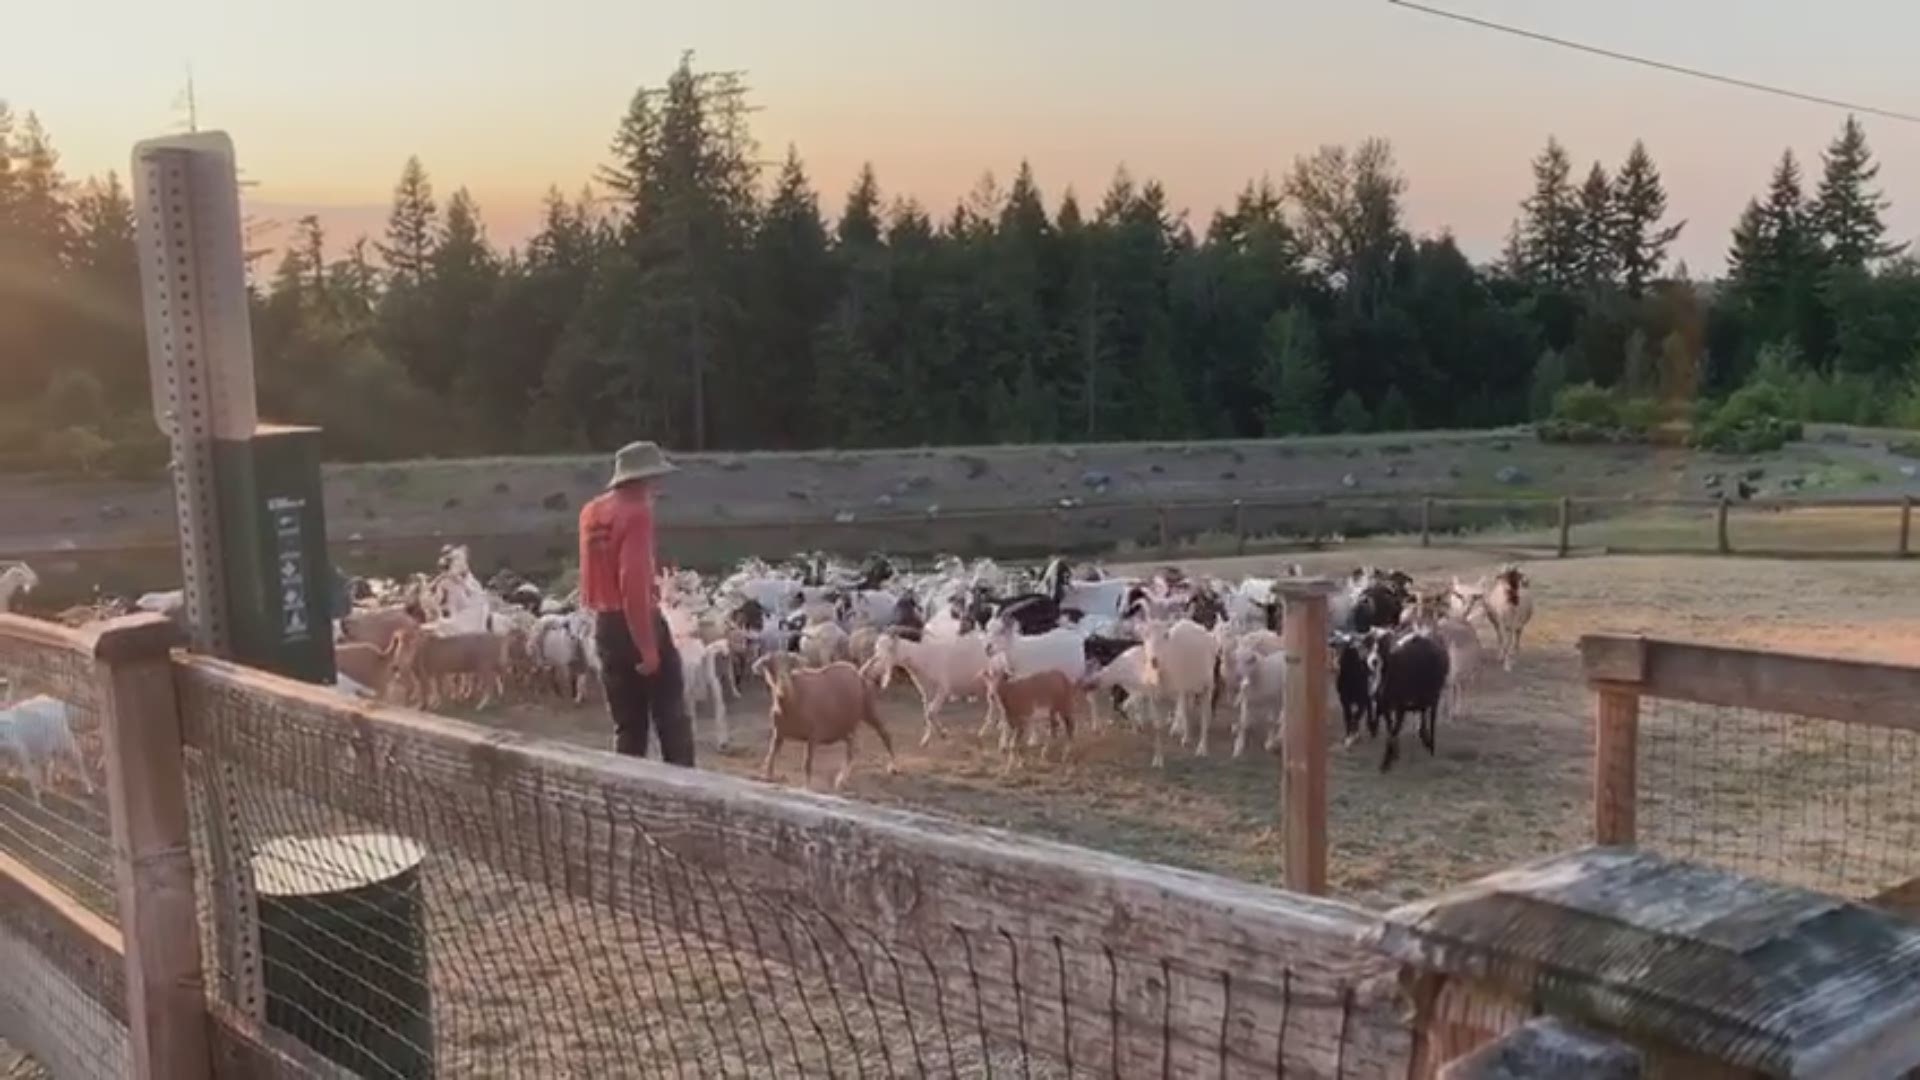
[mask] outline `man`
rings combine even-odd
[[[683,704],[683,672],[673,639],[658,605],[653,517],[653,487],[657,479],[676,471],[653,442],[634,442],[619,450],[607,491],[584,506],[579,520],[581,601],[595,615],[596,643],[610,712],[616,729],[616,753],[646,757],[650,727],[659,741],[662,759],[671,764],[693,766],[694,750],[690,721]]]

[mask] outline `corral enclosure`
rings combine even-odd
[[[1920,584],[1920,564],[1600,557],[1526,562],[1539,605],[1514,671],[1484,670],[1469,716],[1441,724],[1435,758],[1412,744],[1393,773],[1380,774],[1378,742],[1333,749],[1329,816],[1332,892],[1372,907],[1398,904],[1538,855],[1577,846],[1590,828],[1592,709],[1575,644],[1586,633],[1633,633],[1920,664],[1920,613],[1908,599]],[[1030,764],[1008,777],[992,741],[974,738],[979,706],[948,705],[947,726],[957,734],[920,748],[919,698],[901,680],[882,703],[903,763],[899,775],[884,774],[877,745],[867,740],[848,791],[860,799],[943,814],[1137,857],[1272,884],[1280,879],[1279,770],[1273,757],[1258,750],[1230,759],[1231,701],[1220,707],[1210,758],[1170,751],[1164,771],[1149,768],[1149,740],[1134,731],[1111,731],[1082,738],[1070,767]],[[1671,781],[1656,797],[1684,805],[1659,828],[1746,852],[1788,817],[1805,829],[1840,773],[1869,764],[1869,738],[1754,716],[1761,727],[1743,736],[1730,718],[1709,727],[1684,724],[1685,705],[1649,711],[1649,769]],[[1299,562],[1310,573],[1343,573],[1360,562],[1406,568],[1424,581],[1473,580],[1499,564],[1485,553],[1361,546],[1336,552],[1184,562],[1186,570],[1236,577]],[[603,748],[612,742],[603,706],[533,701],[475,715],[480,722]],[[745,700],[730,704],[735,746],[719,754],[704,714],[695,723],[703,766],[743,775],[756,773],[765,744],[765,692],[750,683]],[[1896,740],[1871,759],[1891,772],[1860,782],[1885,795],[1903,773],[1885,753],[1911,754],[1909,742]],[[1824,819],[1837,845],[1852,819],[1828,809]],[[800,783],[797,750],[779,764],[786,783]],[[823,785],[840,759],[832,749],[817,768]],[[1862,813],[1875,794],[1861,786],[1853,796]],[[1714,752],[1733,771],[1715,771],[1707,762]]]
[[[1418,913],[1367,913],[1550,852],[1577,848],[1622,819],[1596,793],[1590,679],[1639,680],[1634,663],[1581,661],[1572,646],[1595,629],[1787,646],[1898,660],[1920,653],[1900,594],[1913,583],[1909,564],[1593,558],[1530,564],[1540,610],[1514,676],[1493,674],[1471,717],[1442,726],[1437,757],[1411,750],[1393,774],[1375,772],[1375,746],[1332,751],[1331,890],[1366,907],[1263,889],[1278,865],[1278,770],[1270,756],[1173,758],[1164,774],[1148,769],[1142,737],[1115,733],[1087,740],[1070,766],[1030,764],[1006,780],[986,748],[963,734],[907,758],[904,776],[857,773],[856,797],[940,812],[932,819],[636,764],[341,698],[208,660],[172,659],[10,621],[4,667],[17,683],[70,696],[83,738],[117,730],[111,717],[172,696],[137,692],[170,664],[177,705],[181,829],[205,888],[170,917],[202,929],[217,1052],[231,1075],[310,1074],[314,1046],[415,1039],[458,1075],[511,1075],[527,1069],[808,1075],[835,1062],[890,1074],[1426,1076],[1437,1044],[1465,1051],[1500,1029],[1484,1019],[1421,1052],[1415,1028],[1447,1019],[1369,942]],[[1606,792],[1637,807],[1642,845],[1878,903],[1889,886],[1920,880],[1920,817],[1913,813],[1915,752],[1909,668],[1821,668],[1825,686],[1862,685],[1864,696],[1782,682],[1781,706],[1838,720],[1752,710],[1763,685],[1708,674],[1702,702],[1661,698],[1668,646],[1642,642],[1652,674],[1637,705],[1638,781]],[[0,995],[0,1021],[40,1045],[86,1047],[60,1061],[62,1075],[118,1075],[124,1053],[148,1060],[156,1028],[140,1030],[116,994],[166,993],[160,970],[120,986],[114,961],[144,923],[102,896],[107,831],[136,854],[120,888],[162,863],[126,815],[79,796],[0,807],[9,888],[37,882],[10,907],[6,943],[30,959],[27,983]],[[304,1018],[262,1006],[258,978],[320,952],[251,926],[247,854],[275,840],[392,832],[418,843],[421,934],[361,941],[344,962],[361,978],[417,963],[431,986],[431,1009],[368,998],[323,1003]],[[1308,557],[1322,571],[1366,560],[1437,579],[1484,570],[1485,555],[1380,549]],[[486,720],[601,743],[598,711],[519,708]],[[993,823],[1136,856],[1144,862],[977,829],[942,817]],[[109,748],[121,786],[143,749]],[[1269,568],[1256,559],[1191,567],[1230,575]],[[708,763],[744,772],[748,757],[707,754]],[[1807,663],[1757,656],[1762,673]],[[1187,874],[1155,863],[1225,871],[1229,878]],[[336,876],[355,868],[322,861],[309,871]],[[916,731],[890,708],[903,743]],[[120,672],[97,690],[91,671]]]

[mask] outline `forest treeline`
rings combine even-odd
[[[1920,338],[1920,267],[1886,237],[1885,201],[1862,126],[1851,117],[1806,171],[1788,150],[1732,230],[1724,276],[1696,281],[1667,254],[1682,229],[1645,145],[1580,171],[1570,150],[1551,139],[1536,159],[1503,255],[1476,266],[1446,231],[1418,236],[1403,215],[1407,181],[1384,140],[1319,148],[1199,222],[1173,207],[1160,183],[1120,168],[1102,193],[1048,195],[1024,162],[1003,182],[988,174],[953,208],[926,208],[865,168],[845,196],[822,201],[796,148],[764,165],[739,77],[681,64],[661,86],[639,90],[616,125],[606,165],[578,195],[550,192],[538,234],[513,251],[490,243],[480,208],[464,188],[437,187],[420,160],[404,163],[383,236],[332,238],[306,217],[254,264],[253,323],[263,415],[324,425],[333,459],[582,451],[649,436],[677,448],[783,448],[1202,437],[1496,425],[1546,415],[1562,388],[1587,383],[1680,412],[1760,378],[1802,419],[1920,425],[1914,361]],[[154,470],[166,456],[150,419],[131,205],[117,177],[70,180],[39,121],[0,107],[0,343],[11,391],[0,403],[0,465],[122,475]]]

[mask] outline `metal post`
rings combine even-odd
[[[1730,501],[1723,495],[1719,501],[1716,511],[1716,525],[1717,549],[1719,554],[1726,555],[1731,553],[1731,549],[1728,528],[1728,521]]]
[[[1572,499],[1564,495],[1559,501],[1558,512],[1558,546],[1557,551],[1558,557],[1563,558],[1567,557],[1570,551],[1570,533],[1572,521]]]
[[[1282,631],[1285,661],[1282,784],[1283,878],[1287,889],[1314,895],[1325,894],[1327,881],[1327,789],[1328,599],[1337,586],[1326,579],[1283,579],[1276,589],[1284,603]]]

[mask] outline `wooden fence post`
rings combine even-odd
[[[1283,881],[1287,889],[1313,895],[1325,895],[1327,884],[1327,786],[1328,598],[1336,589],[1335,583],[1322,579],[1284,579],[1276,588],[1284,603],[1282,631],[1285,659],[1284,718],[1282,777]]]
[[[1247,538],[1245,525],[1244,504],[1242,500],[1236,499],[1232,502],[1233,516],[1233,529],[1235,537],[1235,550],[1237,556],[1245,556],[1247,548]]]
[[[105,735],[110,817],[124,947],[129,1047],[135,1076],[148,1080],[200,1079],[211,1075],[204,980],[200,953],[182,735],[169,649],[185,640],[177,625],[162,615],[140,615],[109,621],[99,629],[95,642],[95,670],[103,693],[102,724]]]
[[[1633,845],[1636,839],[1637,785],[1637,747],[1640,689],[1647,672],[1647,644],[1645,639],[1598,635],[1583,638],[1580,643],[1583,671],[1594,694],[1595,723],[1594,734],[1593,813],[1595,842],[1604,845]]]
[[[1162,506],[1157,511],[1158,542],[1161,558],[1166,559],[1171,559],[1174,553],[1169,518],[1170,513],[1168,507]]]
[[[1728,521],[1730,501],[1723,495],[1719,500],[1716,510],[1716,526],[1717,548],[1719,554],[1724,555],[1731,554],[1731,548],[1728,529]]]
[[[1915,500],[1911,494],[1903,497],[1900,522],[1898,553],[1899,557],[1904,558],[1911,556],[1910,541],[1912,516]]]
[[[1557,556],[1565,559],[1570,553],[1570,534],[1572,523],[1572,498],[1563,495],[1559,500],[1558,513],[1558,537]]]
[[[1431,543],[1431,535],[1433,500],[1431,496],[1422,497],[1420,509],[1420,546],[1424,548],[1429,547]]]

